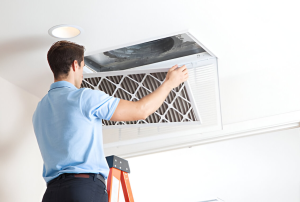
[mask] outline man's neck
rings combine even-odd
[[[68,77],[64,78],[54,79],[54,82],[62,81],[66,81],[72,84],[76,87],[74,79]]]

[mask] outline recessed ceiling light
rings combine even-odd
[[[83,32],[83,29],[81,27],[74,25],[69,25],[63,24],[65,25],[58,25],[53,27],[49,29],[48,33],[52,36],[56,38],[64,39],[68,39],[73,38],[79,35]]]

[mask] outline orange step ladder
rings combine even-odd
[[[120,184],[121,182],[122,186],[124,197],[126,202],[134,202],[134,201],[130,184],[128,174],[130,171],[128,161],[119,157],[113,155],[106,157],[106,159],[110,169],[109,175],[107,179],[107,180],[108,202],[118,202],[119,200],[119,196]]]

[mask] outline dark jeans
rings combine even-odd
[[[65,177],[61,175],[48,183],[47,188],[43,197],[43,202],[108,202],[108,195],[106,189],[106,185],[96,177],[94,182],[94,174],[90,174],[89,178],[74,177],[73,175],[66,175]]]

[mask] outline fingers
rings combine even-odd
[[[178,67],[179,66],[177,64],[175,65],[168,70],[172,70],[171,71]]]
[[[186,68],[187,70],[186,65],[184,65],[182,66],[179,68],[178,67],[179,71],[184,71]]]
[[[187,68],[182,71],[184,74],[185,75],[189,74],[188,73],[188,69]]]
[[[184,65],[180,67],[179,66],[178,71],[186,71],[187,69],[186,65]],[[175,65],[168,70],[170,71],[171,69],[171,71],[176,69],[178,66],[177,64]]]
[[[187,81],[189,77],[187,74],[184,78],[185,81]]]

